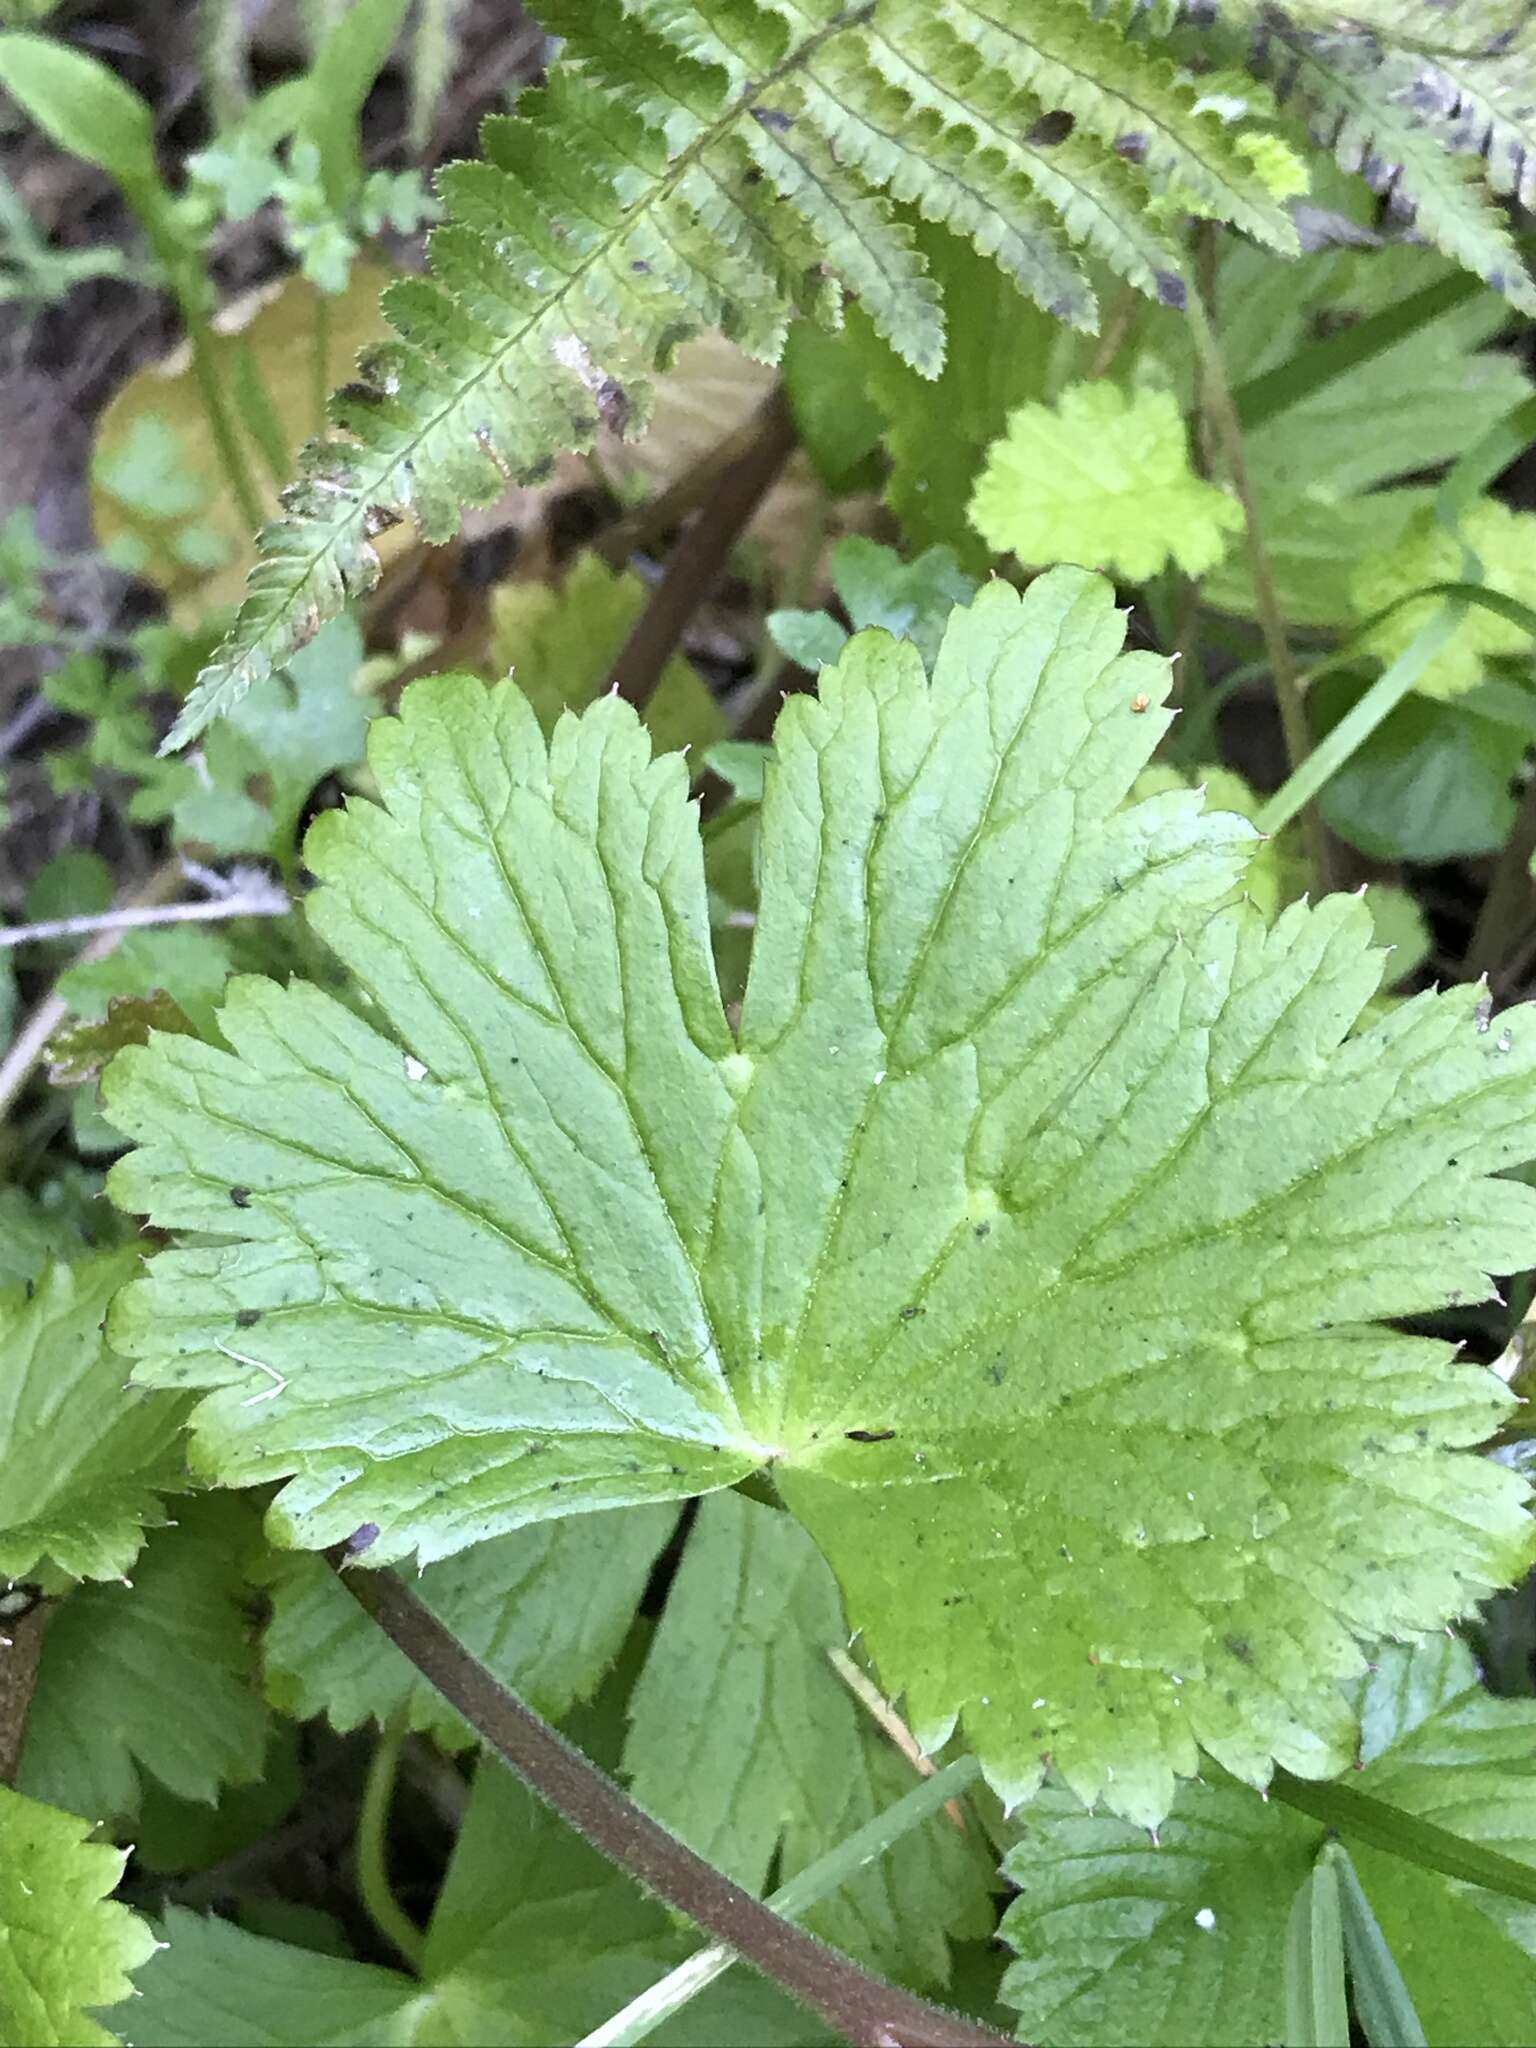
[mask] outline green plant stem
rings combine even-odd
[[[194,376],[219,459],[242,519],[254,534],[265,522],[265,510],[233,416],[218,364],[211,327],[194,288],[181,287],[176,294],[189,340]]]
[[[857,2048],[1009,2048],[1003,2037],[885,1982],[802,1931],[699,1857],[646,1814],[574,1746],[485,1670],[392,1571],[345,1568],[345,1551],[328,1554],[341,1583],[426,1679],[541,1798],[596,1849],[648,1890],[704,1928],[822,2017]]]
[[[952,1763],[922,1783],[771,1895],[766,1904],[787,1919],[795,1920],[832,1893],[975,1782],[980,1770],[976,1758],[967,1756]],[[580,2041],[576,2048],[633,2048],[726,1972],[738,1960],[734,1949],[717,1943],[697,1952]]]
[[[1476,921],[1465,961],[1465,978],[1473,980],[1496,971],[1527,929],[1536,906],[1536,888],[1532,876],[1532,861],[1536,854],[1536,774],[1532,775],[1524,789],[1510,833],[1501,851]]]
[[[408,1716],[403,1708],[394,1712],[381,1730],[368,1768],[355,1845],[355,1863],[359,1896],[375,1927],[416,1972],[420,1971],[423,1946],[422,1931],[408,1918],[392,1891],[388,1873],[387,1830],[402,1749],[408,1728]]]
[[[1274,1772],[1269,1794],[1347,1839],[1371,1847],[1436,1873],[1536,1905],[1536,1868],[1468,1839],[1338,1780],[1302,1780],[1283,1770]]]
[[[1294,778],[1312,750],[1305,703],[1278,600],[1271,565],[1247,466],[1242,430],[1218,345],[1197,280],[1188,291],[1187,314],[1200,366],[1203,403],[1244,513],[1246,539],[1257,614],[1278,705],[1290,769]],[[1330,884],[1331,860],[1325,828],[1314,803],[1308,802],[1302,814],[1303,839],[1313,884],[1320,893]]]

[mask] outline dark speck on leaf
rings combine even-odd
[[[860,1443],[878,1443],[893,1440],[897,1432],[890,1429],[875,1431],[863,1429],[855,1429],[844,1432],[847,1440]]]
[[[229,1199],[234,1206],[243,1209],[249,1207],[251,1200],[251,1192],[248,1187],[236,1185],[229,1188]]]
[[[601,380],[594,394],[603,424],[612,434],[623,435],[630,421],[632,409],[628,394],[619,381],[610,377]]]
[[[1001,1359],[997,1359],[985,1369],[985,1377],[992,1385],[1001,1385],[1006,1377],[1007,1369],[1005,1362]]]
[[[765,128],[777,133],[787,133],[794,125],[793,118],[783,110],[766,107],[757,107],[752,110],[755,119]]]
[[[1157,273],[1157,289],[1160,302],[1176,310],[1182,310],[1187,302],[1187,290],[1184,280],[1174,273],[1165,271]]]
[[[990,1222],[981,1222],[975,1226],[974,1235],[977,1240],[982,1240],[990,1235],[991,1227]]]
[[[901,1321],[909,1321],[915,1318],[920,1312],[920,1305],[912,1304],[903,1307],[899,1312]]]
[[[1132,131],[1120,136],[1114,143],[1115,153],[1125,160],[1138,163],[1144,160],[1147,148],[1147,138],[1144,134]]]
[[[1224,1637],[1224,1646],[1233,1657],[1246,1664],[1252,1661],[1252,1649],[1246,1638],[1233,1634],[1229,1634]]]
[[[237,1327],[244,1329],[252,1327],[261,1321],[262,1314],[260,1310],[252,1308],[243,1308],[237,1312],[235,1320]]]
[[[1056,109],[1046,113],[1026,131],[1025,140],[1030,146],[1045,147],[1057,145],[1069,138],[1075,128],[1075,120],[1071,113],[1063,109]]]
[[[30,1302],[34,1297],[35,1293],[35,1281],[30,1277],[26,1279],[24,1287],[25,1299]]]

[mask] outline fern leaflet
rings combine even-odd
[[[449,219],[431,241],[433,278],[394,285],[385,306],[400,339],[373,353],[332,406],[338,434],[316,445],[271,527],[235,629],[190,698],[169,744],[183,745],[378,574],[372,539],[409,515],[429,539],[451,534],[463,505],[488,501],[560,450],[588,446],[601,424],[638,432],[649,406],[645,379],[690,332],[718,325],[763,359],[776,359],[796,313],[836,325],[849,292],[908,363],[933,376],[944,359],[943,309],[900,203],[968,237],[1046,308],[1083,327],[1095,322],[1094,296],[1076,252],[1083,246],[1143,289],[1178,300],[1178,253],[1157,220],[1171,193],[1197,191],[1202,204],[1283,249],[1295,246],[1290,220],[1231,135],[1166,61],[1073,0],[669,0],[549,0],[540,16],[567,44],[546,88],[485,129],[486,162],[449,167],[440,184]]]

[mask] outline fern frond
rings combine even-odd
[[[1440,50],[1428,63],[1409,53],[1398,53],[1391,65],[1399,76],[1398,94],[1451,149],[1482,157],[1490,188],[1497,196],[1514,198],[1528,208],[1536,207],[1536,45],[1519,50],[1479,55]]]
[[[385,300],[398,339],[373,352],[332,407],[337,433],[310,451],[281,518],[261,536],[261,559],[233,633],[187,703],[170,744],[183,744],[378,574],[372,538],[407,517],[431,540],[451,534],[464,505],[489,501],[563,450],[587,447],[601,426],[638,432],[648,415],[648,376],[688,334],[718,326],[763,359],[775,360],[797,313],[835,325],[850,293],[901,357],[929,376],[943,363],[943,306],[909,227],[913,213],[965,236],[1051,313],[1091,328],[1097,309],[1079,251],[1103,260],[1141,289],[1178,303],[1180,256],[1163,222],[1182,195],[1281,248],[1295,244],[1289,220],[1231,134],[1159,51],[1073,0],[545,0],[540,19],[566,46],[545,88],[486,125],[484,163],[449,167],[439,181],[448,220],[431,241],[431,278],[399,282]]]
[[[1408,96],[1414,81],[1427,76],[1422,67],[1364,34],[1305,34],[1275,22],[1266,27],[1254,55],[1254,67],[1272,80],[1278,97],[1297,103],[1316,137],[1330,148],[1343,169],[1357,171],[1429,240],[1528,314],[1536,311],[1536,292],[1501,209],[1492,201],[1473,158],[1454,154],[1440,120],[1427,121]]]

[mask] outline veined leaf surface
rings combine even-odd
[[[285,1480],[270,1521],[278,1541],[318,1547],[368,1529],[367,1559],[434,1558],[530,1521],[722,1488],[765,1466],[840,1578],[850,1613],[922,1741],[935,1745],[958,1720],[1006,1799],[1031,1793],[1050,1758],[1073,1789],[1140,1821],[1160,1817],[1202,1746],[1241,1778],[1341,1768],[1354,1731],[1338,1682],[1361,1668],[1356,1639],[1433,1628],[1523,1565],[1530,1533],[1515,1475],[1452,1451],[1486,1438],[1509,1404],[1492,1374],[1376,1322],[1488,1295],[1488,1275],[1528,1263],[1536,1194],[1491,1175],[1536,1151],[1536,1029],[1523,1009],[1488,1025],[1474,988],[1417,998],[1351,1036],[1381,972],[1364,905],[1342,897],[1265,922],[1228,899],[1256,839],[1185,791],[1120,806],[1166,723],[1167,663],[1121,650],[1124,624],[1102,580],[1057,569],[1020,596],[998,583],[952,620],[929,680],[914,647],[867,632],[781,717],[764,797],[760,925],[738,1038],[714,986],[700,846],[681,759],[655,760],[630,709],[607,698],[545,740],[521,694],[453,677],[418,686],[372,736],[380,803],[323,818],[308,839],[316,925],[379,1004],[378,1030],[315,989],[239,982],[220,1017],[229,1053],[182,1036],[121,1055],[106,1080],[111,1114],[141,1148],[114,1171],[116,1198],[162,1225],[234,1241],[164,1254],[121,1300],[113,1335],[152,1384],[202,1388],[195,1456],[229,1485]]]

